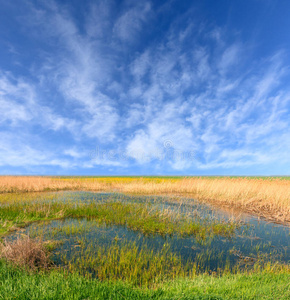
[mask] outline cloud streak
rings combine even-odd
[[[151,172],[183,173],[216,172],[237,172],[257,168],[271,170],[271,166],[284,164],[283,171],[289,165],[289,106],[290,92],[287,83],[289,79],[289,62],[285,51],[279,48],[267,55],[259,56],[255,44],[243,39],[242,35],[214,23],[198,22],[198,15],[192,7],[174,14],[169,8],[149,1],[139,3],[124,1],[118,4],[112,1],[86,1],[84,6],[75,7],[55,1],[42,2],[37,0],[23,5],[26,13],[16,20],[24,29],[16,33],[21,37],[29,37],[31,43],[38,45],[32,51],[35,58],[23,59],[20,49],[28,46],[7,41],[14,49],[14,53],[25,67],[21,73],[14,67],[0,66],[0,103],[2,110],[0,117],[2,166],[24,166],[49,165],[61,170],[91,169],[101,173],[107,167],[113,167],[115,171],[133,173],[144,167]],[[98,147],[126,155],[127,159],[91,158],[89,153]],[[169,150],[163,144],[170,142],[170,152],[194,153],[194,159],[185,159],[172,155],[160,160]],[[170,16],[172,22],[166,23],[166,16]],[[21,134],[19,128],[25,128]],[[23,20],[30,21],[23,25]]]

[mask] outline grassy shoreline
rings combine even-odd
[[[151,289],[147,288],[137,288],[127,283],[118,281],[114,282],[107,281],[103,282],[93,279],[86,278],[77,274],[68,274],[58,271],[33,273],[23,269],[15,267],[0,260],[0,299],[28,299],[32,300],[51,299],[55,300],[60,299],[142,299],[177,299],[181,300],[208,299],[214,300],[239,299],[289,299],[290,295],[289,280],[289,270],[283,270],[277,271],[269,269],[261,272],[251,273],[229,274],[219,277],[208,275],[200,275],[192,279],[178,279],[171,281],[164,282]]]

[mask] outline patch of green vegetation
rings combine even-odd
[[[209,248],[199,253],[195,256],[194,261],[190,259],[185,259],[179,254],[172,252],[170,243],[164,243],[163,247],[159,250],[155,251],[144,244],[140,248],[133,242],[122,239],[119,244],[118,240],[108,246],[101,243],[96,245],[89,244],[84,240],[80,239],[78,243],[78,250],[70,253],[64,252],[60,253],[60,259],[70,272],[76,272],[85,276],[93,278],[97,278],[103,281],[111,280],[116,281],[121,280],[129,283],[135,286],[143,286],[151,287],[165,280],[173,280],[177,278],[192,279],[198,275],[207,273],[216,275],[237,274],[241,272],[241,270],[250,272],[254,270],[258,272],[269,269],[276,264],[266,263],[262,258],[252,263],[248,264],[242,261],[237,262],[233,264],[228,260],[223,261],[223,252],[216,253]],[[218,265],[215,273],[210,270],[209,261],[213,259],[217,261]],[[287,266],[277,264],[276,267],[283,268]]]
[[[47,251],[51,252],[57,248],[58,246],[63,244],[63,241],[58,241],[48,240],[50,241],[46,241],[44,244],[44,246]]]
[[[107,281],[103,282],[98,280],[87,278],[77,274],[68,274],[60,270],[54,270],[51,272],[40,272],[34,273],[18,268],[12,266],[0,260],[0,299],[42,300],[79,299],[100,299],[104,300],[109,299],[128,299],[132,300],[137,299],[160,299],[201,300],[252,299],[250,300],[259,299],[289,299],[290,295],[289,282],[289,269],[274,270],[270,269],[261,272],[251,273],[229,274],[219,277],[207,275],[199,275],[192,279],[177,279],[159,284],[151,288],[137,288],[125,282],[117,281]]]
[[[237,228],[238,224],[234,222],[212,221],[211,222],[199,219],[190,219],[183,215],[173,214],[154,209],[154,211],[150,205],[115,202],[102,203],[98,204],[94,203],[89,204],[68,202],[62,203],[42,203],[35,202],[31,203],[19,203],[0,207],[0,218],[1,222],[6,222],[6,227],[3,227],[2,233],[6,233],[13,228],[23,226],[35,221],[59,219],[70,217],[82,217],[91,218],[107,224],[122,225],[127,227],[133,230],[137,230],[146,235],[153,234],[158,234],[163,236],[177,234],[181,236],[194,236],[201,241],[212,238],[216,235],[227,236],[232,236]]]
[[[71,272],[77,272],[83,275],[97,278],[103,281],[108,280],[120,280],[131,283],[135,286],[151,286],[166,279],[173,279],[179,277],[192,277],[195,273],[195,268],[196,264],[192,263],[184,263],[180,256],[172,253],[169,244],[164,244],[163,248],[157,252],[149,249],[144,244],[141,249],[134,242],[124,241],[120,245],[117,241],[108,247],[99,244],[96,249],[95,245],[85,245],[85,249],[81,247],[81,251],[63,263],[65,264]]]

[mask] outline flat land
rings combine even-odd
[[[0,201],[7,201],[7,193],[39,192],[44,191],[76,190],[118,192],[124,193],[150,195],[166,194],[173,195],[182,195],[202,201],[209,202],[215,205],[221,206],[249,213],[266,218],[271,221],[286,223],[290,223],[290,177],[51,177],[17,176],[1,176],[0,179]]]

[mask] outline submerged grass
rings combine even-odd
[[[115,243],[108,247],[100,245],[97,250],[93,249],[82,249],[80,253],[74,258],[70,258],[66,263],[70,271],[77,272],[87,276],[97,278],[102,281],[107,280],[115,281],[120,280],[131,283],[135,286],[151,286],[159,282],[162,282],[167,279],[173,279],[179,277],[191,277],[195,272],[192,264],[182,262],[181,257],[172,253],[168,244],[164,244],[162,250],[156,253],[144,246],[140,249],[136,244],[124,241],[122,244]]]
[[[128,193],[147,194],[179,194],[188,195],[199,200],[212,202],[217,205],[234,207],[243,211],[250,212],[263,217],[281,222],[290,222],[290,181],[288,177],[284,178],[275,177],[263,178],[253,177],[172,177],[98,177],[94,178],[90,177],[40,177],[18,176],[0,176],[0,193],[32,192],[47,191],[70,190],[107,191],[116,191]],[[0,203],[6,201],[1,196]]]
[[[150,204],[140,204],[115,202],[101,203],[97,204],[93,203],[88,204],[76,203],[68,201],[64,203],[51,202],[53,203],[33,202],[34,203],[20,202],[10,205],[0,206],[0,220],[2,227],[0,233],[4,234],[10,231],[26,225],[33,221],[60,219],[71,217],[81,217],[92,218],[100,222],[117,225],[123,225],[133,230],[137,230],[146,235],[150,234],[169,235],[177,234],[181,236],[189,236],[193,235],[200,240],[205,240],[216,235],[229,236],[233,235],[235,230],[240,225],[236,222],[214,221],[209,221],[196,218],[192,220],[185,215],[180,216],[169,211],[154,210]]]
[[[150,287],[168,280],[173,280],[177,278],[192,279],[201,274],[212,274],[219,276],[230,274],[238,274],[242,272],[246,272],[251,273],[252,271],[259,272],[272,269],[281,270],[290,270],[286,264],[282,264],[270,262],[265,262],[264,257],[253,260],[240,260],[233,264],[229,260],[223,261],[223,251],[217,253],[208,248],[195,256],[194,260],[189,259],[185,259],[179,254],[172,252],[170,243],[164,243],[161,249],[156,252],[145,244],[140,247],[134,242],[123,240],[121,243],[115,242],[110,245],[89,245],[84,242],[84,246],[80,245],[79,251],[76,251],[67,256],[63,253],[61,256],[62,264],[66,266],[69,271],[76,272],[90,278],[96,278],[102,281],[115,281],[121,280],[129,283],[135,286]],[[217,266],[216,271],[212,271],[209,262],[213,260],[217,260]],[[82,244],[82,239],[79,243]]]

